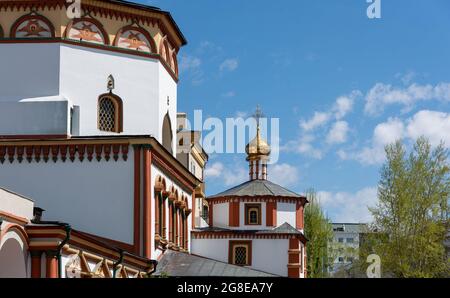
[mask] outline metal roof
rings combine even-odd
[[[237,266],[214,260],[185,253],[168,250],[164,254],[157,265],[157,269],[153,275],[159,276],[160,275],[166,274],[170,277],[196,276],[227,277],[277,277],[275,275],[245,267]]]
[[[283,187],[272,182],[268,180],[251,180],[234,187],[223,192],[209,197],[207,198],[215,198],[231,196],[236,197],[244,196],[248,197],[263,196],[272,196],[285,197],[300,198],[304,198],[304,197]]]

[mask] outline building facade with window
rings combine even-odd
[[[186,40],[170,14],[155,7],[118,0],[97,0],[81,1],[81,16],[70,20],[67,14],[68,3],[64,0],[29,0],[25,1],[0,1],[0,77],[0,186],[32,198],[36,207],[44,208],[46,221],[62,221],[71,223],[72,230],[115,248],[113,255],[119,250],[147,260],[157,260],[169,249],[188,253],[190,249],[190,232],[194,224],[192,212],[195,208],[195,191],[202,182],[176,159],[176,129],[178,72],[177,55]],[[41,247],[32,254],[44,258],[54,255],[54,248]],[[23,223],[25,231],[38,230],[28,221]],[[64,238],[55,237],[55,246],[61,244]],[[30,262],[31,266],[39,264]]]
[[[307,199],[268,180],[268,173],[267,164],[270,154],[270,147],[265,140],[261,138],[259,124],[258,125],[256,137],[246,146],[247,158],[249,165],[249,181],[218,194],[207,198],[209,205],[209,228],[198,228],[192,231],[192,253],[201,256],[235,265],[246,267],[275,275],[296,278],[306,277],[306,254],[307,240],[303,234],[304,224],[304,209]]]
[[[357,223],[333,223],[332,225],[334,234],[332,242],[330,245],[334,252],[335,257],[332,268],[329,269],[331,275],[339,274],[350,268],[354,262],[359,258],[359,251],[362,238],[362,234],[367,233],[367,224]]]

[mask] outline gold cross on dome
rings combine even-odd
[[[257,105],[255,113],[253,116],[254,117],[256,121],[258,126],[260,125],[260,119],[264,117],[263,112],[262,114],[262,110],[260,106],[261,105]]]

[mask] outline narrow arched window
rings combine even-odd
[[[123,121],[122,100],[118,96],[108,93],[99,97],[98,104],[98,129],[102,131],[109,132],[119,133],[123,131]]]
[[[164,118],[163,122],[162,133],[162,143],[163,147],[169,151],[171,153],[173,153],[172,145],[173,141],[173,137],[171,121],[169,114],[170,113],[167,113]]]

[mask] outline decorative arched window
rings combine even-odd
[[[245,219],[246,225],[261,225],[261,205],[259,204],[246,204],[245,207]]]
[[[172,154],[173,152],[172,146],[173,142],[173,138],[172,127],[170,118],[169,113],[167,113],[164,118],[163,122],[162,133],[162,146]]]
[[[119,133],[123,132],[123,107],[122,100],[117,96],[111,93],[107,93],[100,96],[98,100],[98,129],[102,131],[109,132]]]
[[[75,19],[70,22],[66,29],[65,34],[65,38],[74,40],[87,42],[99,44],[109,45],[109,39],[107,34],[100,22],[92,18],[83,18]]]
[[[157,53],[157,49],[156,44],[154,40],[151,36],[145,29],[135,26],[130,25],[124,27],[117,33],[114,41],[114,45],[120,48],[122,48],[150,53]]]
[[[15,22],[11,28],[10,37],[13,38],[51,38],[55,37],[55,30],[53,25],[48,19],[41,15],[35,13],[31,13],[21,17]]]
[[[229,263],[232,264],[240,266],[251,266],[252,253],[252,242],[250,241],[230,241],[229,246]]]

